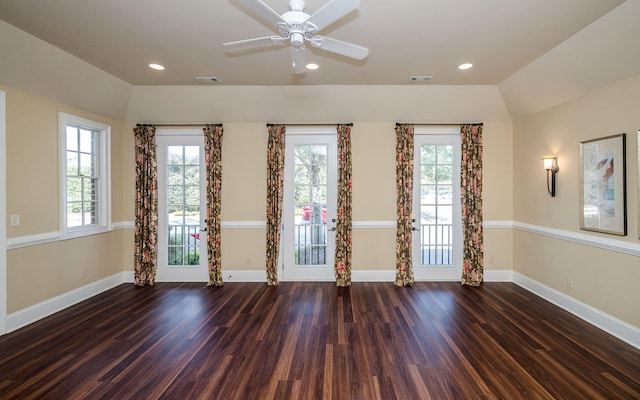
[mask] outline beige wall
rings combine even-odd
[[[394,122],[381,122],[355,121],[352,129],[353,177],[353,217],[355,225],[353,232],[353,270],[393,270],[395,266],[395,230],[396,208],[395,165],[395,137]],[[265,123],[224,123],[223,160],[222,223],[253,222],[264,222],[266,206],[266,159],[267,131]],[[486,220],[511,221],[513,217],[512,208],[512,139],[510,122],[489,122],[484,123],[485,172],[484,203]],[[265,264],[265,229],[253,228],[224,228],[222,234],[223,277],[235,270],[250,270],[263,269]],[[511,229],[489,229],[485,231],[487,269],[512,269],[513,261]]]
[[[133,159],[130,154],[126,160],[123,156],[123,146],[128,146],[133,142],[123,137],[123,123],[75,108],[53,100],[29,93],[12,87],[0,85],[0,89],[6,91],[7,115],[6,127],[7,159],[7,215],[20,215],[20,226],[7,226],[7,239],[12,239],[59,233],[59,178],[58,113],[62,112],[97,121],[111,126],[112,186],[112,201],[113,223],[131,220],[131,208],[124,205],[126,197],[131,196],[130,178],[125,186],[121,178],[124,174],[131,175]],[[8,313],[13,312],[109,276],[131,266],[132,257],[124,257],[123,250],[132,236],[120,229],[110,233],[8,250],[7,261]]]
[[[640,129],[640,75],[614,84],[591,94],[548,110],[514,121],[514,220],[540,227],[557,229],[578,235],[587,235],[595,241],[617,241],[638,245],[638,159],[636,130]],[[637,311],[640,297],[635,278],[639,266],[638,257],[595,247],[576,244],[556,237],[544,237],[530,232],[517,232],[514,244],[515,270],[535,280],[640,328],[640,315]],[[627,133],[627,175],[628,235],[624,237],[580,231],[579,198],[579,142],[620,133]],[[545,154],[557,154],[560,169],[557,178],[557,194],[554,199],[546,193],[546,178],[541,159]],[[574,289],[567,288],[568,277],[574,280]]]
[[[78,109],[7,85],[7,107],[8,185],[7,214],[21,214],[21,226],[8,228],[9,239],[58,231],[58,112],[65,112],[112,126],[112,166],[113,220],[126,228],[108,234],[10,250],[8,256],[9,312],[13,312],[121,271],[132,271],[133,265],[134,163],[133,121],[118,121]],[[379,113],[360,109],[361,121],[355,121],[352,130],[353,164],[353,216],[355,220],[353,262],[354,270],[393,270],[395,266],[395,121],[378,121]],[[263,270],[265,262],[265,230],[250,223],[265,223],[267,133],[265,122],[224,122],[222,212],[223,231],[222,248],[224,277],[242,270]],[[485,186],[484,190],[485,220],[512,221],[512,176],[511,163],[512,131],[510,121],[484,121]],[[485,229],[487,248],[486,269],[512,269],[513,260],[511,230]],[[132,109],[145,108],[145,122],[159,120],[184,121],[195,117],[177,110],[169,116],[165,113],[163,100],[156,110],[148,105],[131,105]],[[473,87],[464,106],[454,112],[460,120],[477,119],[473,115],[466,119],[460,114],[489,96],[495,104],[497,91]],[[293,120],[299,112],[314,105],[285,103],[281,108],[290,110],[284,120]],[[439,120],[433,110],[407,119],[418,121]],[[231,104],[237,104],[247,88],[225,94]],[[388,89],[380,87],[367,89],[382,98]],[[218,107],[218,99],[205,99],[210,106],[198,105],[204,109]],[[332,88],[328,97],[341,97],[341,87]],[[449,96],[453,102],[461,89],[456,87]],[[236,228],[233,224],[248,222],[251,228]],[[490,115],[504,115],[502,106]],[[259,92],[269,94],[269,88],[259,88]],[[427,89],[423,97],[436,96]],[[339,112],[327,104],[328,113]],[[407,108],[396,100],[396,109]],[[352,95],[352,88],[345,88],[343,93]],[[211,117],[197,116],[199,121],[206,121]],[[439,87],[436,95],[447,97]],[[98,260],[93,254],[107,254]],[[406,101],[414,103],[415,95]],[[168,91],[167,98],[176,98]]]

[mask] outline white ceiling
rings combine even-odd
[[[288,49],[252,51],[237,55],[225,53],[221,43],[270,35],[274,32],[244,11],[235,1],[213,0],[0,0],[0,19],[49,43],[133,85],[196,85],[195,76],[215,76],[221,80],[220,85],[408,85],[410,75],[433,75],[433,80],[427,85],[497,85],[574,35],[622,3],[620,0],[363,0],[359,9],[321,32],[326,36],[368,47],[370,56],[362,61],[354,61],[315,49],[307,49],[307,59],[319,63],[321,69],[301,75],[291,75]],[[264,0],[280,14],[288,9],[288,0]],[[306,12],[311,14],[329,0],[307,0]],[[166,71],[152,71],[147,66],[151,61],[165,65]],[[456,65],[469,61],[475,65],[471,70],[459,71]],[[612,60],[602,60],[603,66]]]

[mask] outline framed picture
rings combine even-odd
[[[580,142],[580,192],[581,229],[623,236],[627,234],[626,185],[626,133],[587,141]]]

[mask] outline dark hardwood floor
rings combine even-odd
[[[127,283],[15,332],[0,337],[0,399],[10,399],[454,399],[640,399],[640,351],[620,341],[511,283],[486,283],[480,288],[467,288],[455,283],[417,283],[413,288],[396,288],[390,283],[354,283],[350,289],[338,288],[332,283],[283,283],[278,287],[268,287],[263,283],[227,283],[221,288],[208,288],[201,284],[158,284],[154,287],[136,288]]]

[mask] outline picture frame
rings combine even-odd
[[[581,218],[580,229],[622,236],[627,235],[626,153],[626,133],[580,142],[580,212]]]

